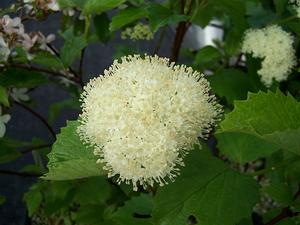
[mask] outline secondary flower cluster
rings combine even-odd
[[[176,65],[165,58],[147,56],[143,57],[136,55],[121,58],[121,62],[115,61],[109,69],[104,71],[104,76],[100,76],[91,80],[84,89],[81,99],[83,112],[80,116],[80,125],[77,131],[82,140],[94,148],[94,154],[99,157],[99,162],[104,164],[104,169],[108,171],[108,177],[119,175],[118,182],[132,183],[135,191],[138,184],[143,186],[152,185],[156,182],[163,186],[167,182],[166,178],[173,180],[179,173],[177,166],[184,166],[183,158],[198,141],[198,137],[205,138],[219,118],[222,111],[221,106],[217,104],[215,97],[209,94],[210,88],[206,79],[200,74],[189,67]]]
[[[262,82],[267,86],[271,86],[273,79],[279,82],[286,80],[289,74],[296,63],[295,51],[293,47],[293,42],[294,40],[291,34],[285,31],[280,27],[276,25],[274,25],[261,29],[251,29],[246,31],[244,39],[242,48],[243,52],[247,53],[251,53],[255,57],[262,58],[262,68],[257,72],[261,77]]]
[[[10,18],[10,15],[4,15],[0,20],[0,64],[6,62],[11,54],[16,54],[15,49],[17,47],[22,47],[27,53],[28,60],[32,56],[28,53],[34,46],[38,46],[40,50],[41,49],[46,50],[48,49],[47,44],[51,42],[55,39],[55,35],[51,34],[46,37],[40,32],[36,32],[26,33],[20,17]]]
[[[297,17],[300,18],[300,0],[290,0],[289,2],[294,5],[294,8],[297,14]]]
[[[124,30],[121,34],[121,38],[123,39],[140,40],[149,40],[153,39],[153,33],[150,28],[149,25],[144,24],[140,23],[138,23],[133,27],[129,27]]]

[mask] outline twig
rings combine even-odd
[[[19,102],[15,101],[14,102],[15,104],[20,106],[32,114],[36,117],[47,127],[54,139],[55,141],[56,139],[56,135],[53,129],[50,125],[45,118],[35,111],[29,107]]]
[[[20,151],[22,154],[25,154],[33,151],[36,150],[44,148],[50,147],[53,145],[51,144],[43,144],[41,145],[33,146],[29,147],[24,150]]]
[[[29,173],[25,172],[21,172],[6,170],[0,170],[0,174],[10,175],[14,175],[24,177],[38,177],[42,175],[42,174]]]
[[[78,79],[81,86],[82,87],[84,86],[83,79],[82,80],[83,76],[83,65],[84,59],[85,49],[87,48],[83,48],[81,52],[81,54],[79,66],[79,70]]]
[[[171,61],[177,62],[179,54],[183,39],[186,32],[190,25],[191,24],[184,21],[179,23],[176,29],[176,33],[175,38],[173,43],[172,52]]]

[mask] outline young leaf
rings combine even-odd
[[[76,121],[70,121],[66,123],[68,127],[62,128],[61,133],[57,136],[57,140],[54,144],[51,152],[48,156],[49,160],[48,166],[49,172],[42,178],[50,180],[68,180],[101,175],[105,173],[102,168],[103,166],[97,163],[96,164],[97,158],[93,155],[93,151],[91,148],[84,145],[79,138],[76,132],[77,127],[79,123]]]
[[[181,22],[179,21],[184,21],[188,19],[188,17],[184,15],[180,15],[175,13],[171,10],[161,5],[153,3],[148,7],[149,19],[151,29],[155,32],[161,27],[162,27],[169,24],[176,23]]]
[[[65,66],[66,67],[70,66],[80,55],[81,51],[87,44],[87,42],[85,38],[81,36],[73,36],[70,38],[66,39],[64,45],[61,50],[61,58]]]
[[[24,194],[24,198],[23,198],[26,203],[28,211],[29,216],[32,216],[38,209],[42,201],[42,195],[40,191],[37,187],[38,186],[32,186],[30,190],[26,193]]]
[[[185,161],[186,167],[182,169],[181,174],[174,182],[159,189],[154,199],[154,206],[153,217],[156,223],[154,224],[175,225],[187,224],[188,218],[193,215],[197,222],[203,225],[230,225],[238,223],[242,219],[251,216],[252,208],[259,198],[258,191],[258,186],[252,178],[243,176],[234,171],[227,166],[220,160],[212,156],[208,149],[204,150],[195,150],[191,152]]]
[[[6,89],[4,87],[0,86],[0,103],[4,104],[3,105],[8,107],[9,105],[8,94],[7,96]]]
[[[50,53],[45,51],[41,52],[38,52],[31,61],[45,67],[55,69],[63,69],[64,67],[63,63],[56,57]]]
[[[195,67],[203,70],[203,69],[208,67],[210,68],[211,66],[216,64],[222,58],[222,54],[221,53],[219,50],[212,46],[205,46],[198,51],[195,57],[194,65]]]
[[[127,8],[121,11],[115,16],[112,19],[112,20],[110,24],[110,30],[113,31],[114,31],[137,20],[141,18],[146,17],[148,12],[147,11],[145,8],[141,7],[139,8]]]
[[[107,11],[116,7],[120,5],[126,1],[124,0],[100,0],[102,1],[96,0],[87,0],[84,6],[83,12],[85,15],[92,14],[100,14],[103,12]]]
[[[96,15],[94,18],[94,26],[95,32],[99,40],[104,43],[108,41],[110,37],[110,33],[109,28],[110,21],[107,15],[108,14],[103,13],[100,15]]]
[[[43,84],[47,83],[47,77],[42,74],[37,72],[20,69],[10,68],[2,72],[0,72],[0,80],[1,86],[6,87],[15,87],[19,88],[26,87],[28,88],[37,86]]]

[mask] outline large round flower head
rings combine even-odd
[[[168,59],[155,56],[149,56],[141,57],[136,55],[121,58],[121,62],[115,61],[109,69],[104,71],[104,76],[100,76],[91,80],[84,89],[81,99],[83,112],[80,116],[81,124],[78,128],[78,133],[83,141],[93,146],[95,155],[99,156],[99,162],[104,164],[104,169],[108,171],[108,177],[119,175],[118,182],[132,183],[135,191],[138,184],[143,186],[152,185],[156,182],[162,185],[167,183],[166,178],[172,180],[179,174],[178,166],[184,166],[183,158],[186,154],[198,140],[198,136],[205,138],[221,114],[221,107],[217,104],[214,96],[209,95],[210,88],[208,82],[200,74],[185,66],[180,66],[170,63]]]
[[[274,25],[261,29],[251,29],[246,31],[244,39],[242,48],[243,52],[248,53],[252,53],[254,57],[262,58],[262,68],[257,72],[261,77],[262,82],[267,86],[271,86],[273,79],[279,82],[286,80],[289,74],[296,63],[295,51],[293,47],[293,43],[294,39],[290,33],[286,32],[280,27],[276,25]]]

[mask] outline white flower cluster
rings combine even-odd
[[[0,138],[1,138],[5,135],[6,129],[6,123],[8,123],[10,119],[11,118],[9,114],[2,114],[2,108],[0,105]]]
[[[294,5],[294,8],[297,14],[297,17],[300,18],[300,0],[290,0],[289,2]]]
[[[29,12],[36,7],[45,11],[59,11],[60,9],[59,5],[57,1],[58,0],[23,0],[24,5],[28,12]]]
[[[153,33],[150,28],[149,25],[144,24],[140,23],[138,23],[133,27],[129,27],[124,30],[121,34],[121,38],[124,39],[130,39],[135,41],[138,40],[149,40],[153,39]]]
[[[276,25],[274,25],[261,29],[251,29],[246,31],[242,47],[242,51],[246,53],[251,53],[255,57],[262,58],[262,68],[257,72],[261,77],[262,82],[267,86],[271,86],[273,79],[279,82],[286,80],[288,76],[292,69],[296,65],[295,51],[293,47],[293,43],[294,39],[290,33],[286,32],[280,27]]]
[[[24,26],[21,21],[21,18],[16,17],[12,19],[9,15],[4,15],[0,20],[0,63],[6,62],[11,53],[14,52],[15,47],[19,46],[26,50],[28,54],[28,59],[32,58],[29,53],[30,49],[37,45],[41,49],[48,50],[47,43],[51,42],[55,39],[55,35],[51,34],[46,37],[41,33],[39,32],[25,33]]]
[[[94,154],[99,156],[99,162],[104,164],[104,169],[108,171],[108,177],[119,175],[118,182],[132,183],[135,191],[138,184],[143,186],[152,185],[156,182],[163,186],[166,182],[166,178],[173,180],[179,173],[178,165],[183,166],[183,157],[193,148],[193,144],[198,143],[198,137],[206,137],[219,118],[222,111],[221,106],[216,103],[215,97],[209,94],[210,90],[209,84],[203,76],[189,67],[176,65],[167,59],[156,56],[147,56],[143,57],[136,55],[121,58],[121,62],[115,61],[109,69],[104,71],[104,76],[100,76],[91,80],[85,87],[81,98],[83,111],[79,120],[81,124],[77,131],[82,140],[94,148]]]

